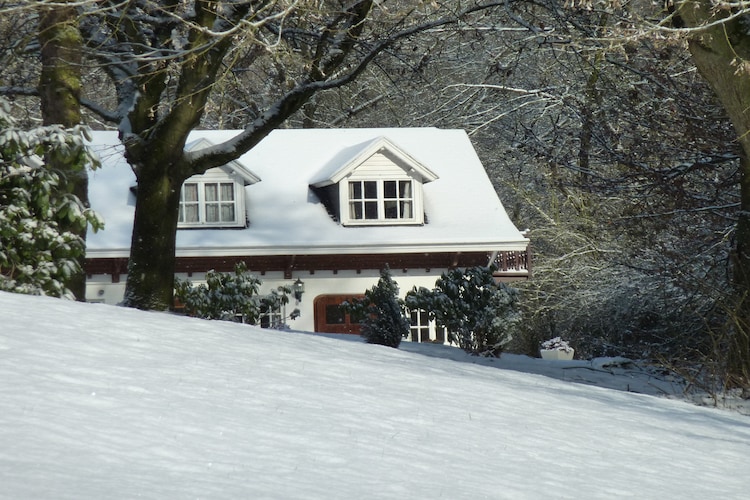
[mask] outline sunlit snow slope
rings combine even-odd
[[[551,378],[425,356],[416,353],[307,334],[276,332],[235,324],[197,320],[122,308],[0,293],[0,499],[350,499],[657,498],[662,499],[747,498],[750,493],[750,418],[675,401],[559,381]]]

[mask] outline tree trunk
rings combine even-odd
[[[147,310],[164,310],[171,309],[173,305],[173,294],[176,238],[180,193],[183,178],[174,179],[166,169],[151,168],[143,170],[153,173],[140,175],[138,181],[135,213],[127,280],[124,302],[126,306]]]
[[[740,162],[740,206],[735,236],[736,240],[734,252],[734,284],[736,288],[736,296],[735,315],[730,347],[727,361],[728,371],[730,376],[729,385],[742,387],[746,389],[750,388],[750,159],[750,145],[747,138],[741,139],[743,152]],[[750,89],[745,89],[748,102],[745,106],[746,110],[750,104]],[[750,123],[748,123],[745,130],[750,130]]]
[[[733,268],[733,279],[736,296],[734,326],[730,342],[727,362],[729,373],[729,381],[731,385],[746,387],[750,386],[750,343],[747,338],[750,333],[750,36],[741,18],[695,32],[689,40],[689,48],[694,62],[700,73],[710,84],[730,119],[737,135],[737,142],[741,148],[740,175],[740,204],[736,229]],[[686,26],[692,27],[726,18],[729,12],[713,10],[713,4],[708,0],[691,0],[680,4],[677,13]]]
[[[59,124],[67,128],[73,127],[81,122],[81,114],[79,101],[81,85],[81,53],[82,39],[78,27],[78,16],[74,7],[59,6],[44,9],[40,14],[38,33],[41,49],[41,61],[42,65],[39,86],[43,125]],[[89,207],[88,194],[88,178],[85,169],[68,164],[58,158],[49,157],[46,161],[50,168],[62,173],[64,181],[61,189],[78,197],[85,206]],[[85,253],[78,258],[79,270],[70,277],[66,285],[80,302],[85,300],[86,277],[84,269]],[[74,233],[81,237],[85,243],[87,227],[65,221],[60,221],[60,230]]]

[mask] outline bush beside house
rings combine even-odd
[[[383,345],[396,348],[400,345],[401,340],[409,335],[410,329],[409,322],[405,315],[405,306],[403,301],[398,298],[398,285],[393,281],[389,268],[382,270],[378,284],[366,291],[363,299],[353,301],[346,306],[352,313],[360,317],[361,335],[368,343]]]
[[[476,266],[464,269],[454,269],[442,275],[437,281],[434,289],[415,288],[406,295],[405,304],[410,309],[419,309],[427,311],[431,320],[435,320],[439,327],[444,327],[448,332],[449,341],[456,344],[465,351],[474,354],[489,356],[498,356],[503,350],[520,320],[518,309],[518,291],[504,284],[495,282],[492,268]]]
[[[292,291],[287,287],[280,287],[267,295],[259,296],[258,293],[261,282],[257,277],[249,273],[245,262],[241,262],[236,265],[233,273],[216,272],[212,270],[206,273],[206,284],[193,285],[190,281],[175,279],[175,296],[184,308],[186,314],[206,319],[240,321],[253,324],[257,323],[263,312],[279,310],[289,302],[288,294]],[[270,325],[278,327],[282,325]],[[296,311],[291,314],[296,315]]]

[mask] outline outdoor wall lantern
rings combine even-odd
[[[293,284],[292,289],[293,295],[297,303],[299,303],[305,290],[304,283],[298,278]]]

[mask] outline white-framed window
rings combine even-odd
[[[204,226],[235,227],[244,226],[244,206],[241,185],[231,180],[219,180],[209,179],[193,180],[189,179],[183,185],[180,195],[180,200],[178,222],[178,227],[200,227]]]
[[[422,186],[413,179],[359,179],[346,181],[345,191],[346,195],[342,201],[346,203],[345,213],[343,219],[345,224],[355,225],[360,224],[411,224],[420,223],[424,220],[419,210],[421,200],[417,195],[417,189]]]
[[[422,342],[445,343],[446,339],[446,333],[445,328],[437,326],[434,321],[430,321],[427,311],[421,310],[410,310],[410,340],[414,342]]]
[[[278,328],[283,324],[284,318],[284,309],[282,305],[274,308],[268,305],[261,306],[261,308],[257,323],[256,324],[262,328]]]

